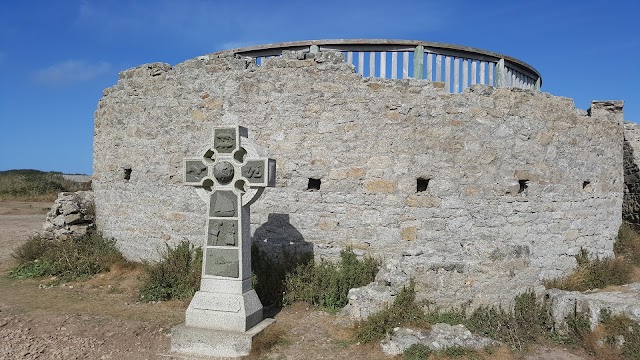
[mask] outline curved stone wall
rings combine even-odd
[[[266,249],[293,251],[303,249],[313,251],[316,256],[333,256],[348,245],[358,253],[396,259],[416,281],[420,294],[450,305],[470,301],[481,304],[503,301],[543,280],[566,274],[575,266],[574,256],[583,246],[594,256],[609,256],[621,219],[623,191],[623,132],[621,103],[594,102],[588,114],[575,110],[572,100],[537,92],[475,85],[460,95],[444,92],[443,84],[417,80],[366,79],[356,74],[339,53],[324,52],[303,58],[294,53],[271,59],[258,68],[247,58],[205,56],[176,65],[148,64],[122,72],[116,86],[106,89],[95,114],[94,183],[98,227],[107,235],[115,237],[124,253],[132,259],[153,259],[166,242],[173,244],[185,239],[197,244],[203,241],[206,205],[192,187],[183,186],[183,158],[198,156],[208,146],[213,125],[241,125],[249,128],[249,138],[277,161],[277,187],[269,189],[252,208],[252,237]]]

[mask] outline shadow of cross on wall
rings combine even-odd
[[[269,213],[267,221],[255,230],[252,241],[272,259],[279,259],[285,251],[292,255],[309,255],[313,256],[313,245],[305,241],[303,236],[290,222],[290,215],[281,213]]]

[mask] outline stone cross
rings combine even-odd
[[[200,290],[195,294],[187,310],[185,325],[191,327],[240,332],[245,332],[262,321],[262,305],[251,285],[250,205],[260,196],[265,187],[275,185],[275,160],[254,156],[255,151],[248,139],[248,129],[237,126],[235,127],[214,127],[211,146],[201,157],[184,159],[184,184],[203,189],[208,199],[206,230],[203,252],[203,266]]]

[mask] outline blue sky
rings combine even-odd
[[[619,99],[625,101],[625,119],[640,122],[640,2],[634,0],[584,1],[541,0],[531,1],[430,1],[390,0],[258,1],[156,0],[152,1],[2,0],[0,4],[0,170],[28,168],[76,173],[92,173],[93,114],[104,89],[116,84],[119,71],[145,63],[160,61],[174,65],[187,59],[227,48],[274,42],[314,39],[361,38],[383,38],[434,41],[481,48],[518,58],[534,66],[543,76],[543,92],[573,98],[578,108],[586,109],[593,99]]]

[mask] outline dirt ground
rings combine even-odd
[[[187,359],[169,354],[171,327],[184,321],[184,314],[187,304],[183,302],[139,303],[136,291],[139,281],[139,270],[117,269],[84,282],[49,286],[50,279],[36,280],[13,280],[5,275],[14,264],[10,253],[35,231],[40,230],[50,203],[37,203],[0,201],[0,359]],[[335,316],[312,309],[304,304],[296,304],[275,314],[268,308],[265,313],[275,315],[276,323],[255,340],[254,351],[247,359],[347,359],[354,360],[377,359],[393,359],[383,354],[377,344],[362,345],[352,342],[350,328],[342,326]],[[515,353],[505,349],[499,349],[491,354],[482,354],[484,359],[522,359],[577,360],[591,358],[577,350],[557,347],[539,347],[524,353]]]

